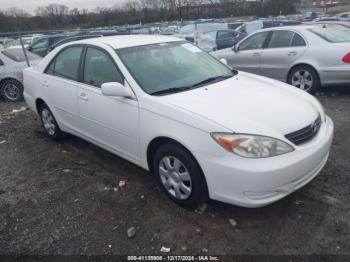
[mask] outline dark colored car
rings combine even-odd
[[[50,51],[50,48],[63,39],[69,37],[66,35],[49,35],[41,37],[31,44],[28,48],[29,51],[38,55],[42,57],[46,56]]]
[[[215,30],[205,33],[204,33],[199,37],[198,42],[198,46],[208,52],[215,50],[218,50],[226,48],[232,47],[241,40],[247,36],[248,35],[234,30]]]
[[[56,48],[62,45],[70,42],[82,40],[86,39],[102,37],[102,35],[77,35],[79,36],[74,36],[65,38],[49,48],[49,52],[50,52]]]
[[[303,24],[299,21],[287,20],[286,21],[282,20],[264,20],[263,22],[263,26],[264,30],[266,28],[278,27],[283,26],[293,26]]]

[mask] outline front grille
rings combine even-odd
[[[296,145],[300,145],[306,143],[311,140],[316,136],[320,129],[321,125],[321,116],[319,115],[318,117],[313,123],[306,127],[302,129],[292,133],[286,135],[285,137],[290,141]]]

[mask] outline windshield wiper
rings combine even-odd
[[[225,80],[234,76],[235,75],[224,75],[222,76],[212,77],[202,81],[198,83],[193,85],[192,88],[200,87],[207,84],[212,83],[218,82],[224,80]]]
[[[174,87],[158,91],[151,93],[151,95],[160,95],[176,93],[189,90],[193,87],[190,86],[187,86],[183,87]]]
[[[174,87],[158,91],[151,93],[151,95],[160,95],[171,94],[186,91],[203,86],[207,84],[212,83],[218,82],[232,77],[234,76],[234,74],[232,75],[226,75],[214,77],[209,78],[205,80],[190,86],[178,87]]]

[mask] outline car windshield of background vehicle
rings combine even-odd
[[[22,49],[10,49],[2,51],[2,54],[14,61],[17,62],[25,62],[26,60],[24,53]],[[27,51],[27,56],[29,60],[39,60],[42,59],[38,56],[32,53]]]
[[[121,59],[135,79],[147,94],[159,94],[174,91],[173,93],[190,89],[204,85],[216,82],[232,77],[236,73],[210,55],[190,43],[182,42],[177,42],[173,43],[165,43],[134,47],[116,50]]]
[[[310,31],[327,41],[333,43],[339,43],[346,42],[350,42],[350,33],[348,32],[335,27],[316,27],[311,29],[310,30]]]

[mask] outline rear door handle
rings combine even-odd
[[[252,56],[256,57],[260,56],[260,53],[253,53]]]
[[[47,81],[43,81],[42,84],[42,86],[46,88],[50,86],[49,85]]]
[[[79,96],[80,100],[87,101],[89,100],[85,93],[80,93]]]
[[[294,52],[290,52],[289,51],[288,56],[296,56],[297,54],[297,52],[293,51]]]

